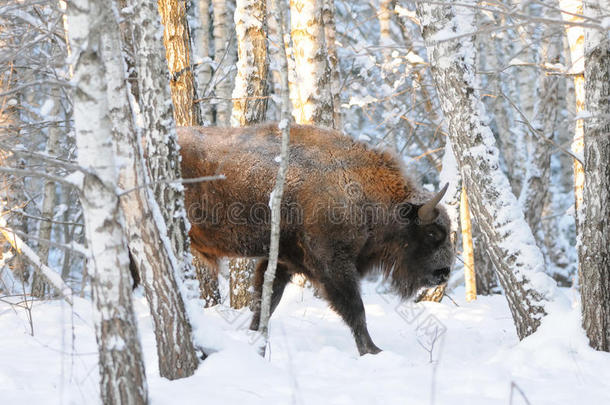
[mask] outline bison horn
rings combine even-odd
[[[433,198],[418,209],[418,216],[421,222],[428,223],[434,221],[436,217],[435,208],[437,204],[438,204],[445,194],[448,188],[449,183],[447,183]]]

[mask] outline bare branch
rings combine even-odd
[[[68,304],[73,305],[72,299],[73,291],[62,279],[60,275],[45,265],[37,254],[17,236],[17,232],[6,227],[6,223],[3,217],[0,217],[0,232],[17,252],[24,255],[24,257],[34,265],[37,272],[47,280],[47,281]]]
[[[541,135],[539,130],[535,129],[532,125],[527,117],[521,110],[507,95],[502,92],[500,93],[511,105],[519,114],[523,119],[523,121],[519,121],[525,123],[532,133],[536,135],[538,138],[550,143],[566,154],[568,155],[582,164],[581,158],[577,156],[569,150],[552,140]]]
[[[227,178],[221,174],[220,175],[197,177],[198,178],[177,179],[170,179],[160,180],[152,182],[147,182],[143,184],[133,188],[118,193],[118,196],[121,197],[136,190],[154,185],[155,184],[189,184],[207,181],[224,180]]]
[[[56,182],[76,187],[76,184],[69,180],[65,178],[53,175],[43,172],[32,170],[12,168],[8,167],[0,166],[0,172],[12,174],[17,175],[24,177],[39,177],[47,179]]]

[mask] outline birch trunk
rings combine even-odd
[[[231,126],[243,126],[252,125],[264,121],[267,108],[268,84],[268,73],[269,63],[267,51],[267,0],[236,0],[235,23],[237,35],[238,56],[237,73],[233,95],[233,106],[231,120]],[[232,308],[241,308],[250,304],[252,300],[250,289],[256,262],[250,259],[241,258],[229,260],[230,282],[230,303]]]
[[[327,51],[328,61],[328,69],[330,72],[330,89],[333,112],[333,128],[340,130],[342,121],[341,114],[341,107],[340,92],[341,82],[339,61],[337,56],[336,39],[335,11],[334,0],[323,0],[322,19],[324,30],[325,43]]]
[[[417,3],[417,10],[422,26],[422,31],[428,52],[431,68],[443,112],[448,122],[449,136],[453,145],[455,157],[461,169],[464,185],[469,192],[472,214],[478,221],[500,280],[505,291],[519,337],[523,338],[536,331],[542,317],[547,313],[547,304],[557,294],[554,281],[544,274],[544,260],[511,190],[507,177],[500,169],[498,152],[493,135],[487,125],[484,110],[475,84],[474,69],[474,48],[472,37],[464,36],[455,41],[449,38],[454,35],[460,35],[472,29],[473,11],[469,8]],[[466,4],[475,4],[472,0]]]
[[[498,279],[486,245],[479,226],[476,221],[472,221],[474,252],[474,260],[476,264],[476,287],[478,295],[491,295],[499,292],[498,283]]]
[[[607,31],[599,31],[588,29],[585,35],[585,75],[586,109],[589,115],[584,124],[584,167],[585,175],[584,198],[584,214],[580,237],[581,242],[578,250],[581,269],[580,289],[582,302],[583,325],[592,347],[598,350],[610,351],[610,35]],[[585,3],[585,12],[588,17],[602,18],[610,9],[610,0],[592,0]]]
[[[52,224],[54,210],[56,203],[56,184],[52,181],[44,181],[43,198],[41,213],[41,217],[48,219],[41,221],[40,226],[39,237],[41,241],[51,240]],[[61,131],[55,124],[48,129],[48,136],[46,149],[46,153],[50,156],[58,156]],[[32,295],[38,297],[43,297],[47,288],[46,283],[35,273],[32,280]],[[48,265],[50,246],[46,242],[41,242],[38,254],[44,264]],[[60,114],[60,106],[59,89],[54,89],[52,99],[54,105],[51,111],[52,115],[56,117]]]
[[[232,41],[230,13],[227,4],[227,0],[212,0],[213,14],[214,58],[216,69],[214,73],[215,98],[216,106],[216,125],[221,126],[228,126],[230,122],[232,102],[231,98],[231,94],[233,86],[233,71],[236,60],[232,46]]]
[[[228,261],[229,279],[229,302],[231,307],[237,309],[249,306],[252,301],[251,287],[256,265],[256,260],[245,258],[233,258]]]
[[[210,36],[209,32],[210,20],[210,0],[192,0],[188,12],[189,16],[192,17],[189,22],[191,30],[193,62],[196,87],[196,92],[200,100],[199,105],[201,113],[202,125],[211,125],[213,122],[213,110],[212,105],[207,99],[211,91],[211,87],[212,71],[210,53]]]
[[[268,84],[268,71],[269,67],[267,39],[267,0],[237,0],[235,14],[235,24],[237,35],[238,56],[237,73],[233,95],[233,107],[231,121],[231,126],[246,126],[264,121],[267,108]]]
[[[381,52],[384,58],[384,62],[386,62],[390,59],[392,51],[389,47],[392,45],[391,34],[391,18],[393,11],[393,6],[394,0],[381,0],[379,5],[380,9],[378,16],[379,23],[380,29],[379,33],[380,35],[379,45],[382,47]]]
[[[288,56],[284,40],[282,43],[280,57],[281,91],[282,103],[280,109],[280,121],[278,126],[282,133],[282,139],[280,157],[280,162],[275,185],[271,195],[271,226],[269,259],[263,282],[262,295],[260,299],[261,311],[260,315],[259,330],[263,334],[264,342],[262,349],[263,356],[268,342],[268,327],[271,310],[271,301],[279,251],[281,208],[281,203],[288,164],[288,151],[291,116],[290,93],[288,75]],[[273,10],[273,17],[277,22],[280,38],[284,38],[285,31],[284,24],[285,7],[283,2],[278,4],[278,0],[269,0]]]
[[[555,137],[558,121],[559,107],[558,103],[559,93],[559,77],[555,75],[550,75],[542,68],[538,75],[535,88],[536,99],[532,122],[528,138],[528,156],[527,171],[519,199],[527,221],[535,236],[539,247],[545,246],[544,236],[541,227],[541,218],[549,190],[551,143]],[[559,63],[559,49],[555,41],[552,37],[552,28],[538,28],[533,41],[540,44],[534,51],[534,61],[541,68],[549,63]],[[551,8],[544,7],[544,18],[560,18],[550,13]]]
[[[381,49],[382,62],[381,67],[381,76],[389,89],[393,89],[393,85],[397,78],[392,69],[392,55],[393,47],[395,48],[391,33],[391,18],[394,11],[395,0],[383,0],[379,2],[380,10],[378,14],[379,26],[379,45]],[[400,109],[396,105],[404,102],[403,98],[393,97],[388,97],[388,99],[383,101],[383,108],[382,117],[386,128],[390,128],[387,137],[385,137],[385,143],[393,150],[399,152],[400,150],[397,143],[396,129],[405,124],[400,118]],[[407,47],[410,40],[405,28],[401,26],[401,31]]]
[[[467,301],[471,301],[476,300],[476,296],[477,292],[476,287],[476,278],[474,257],[472,235],[472,230],[468,200],[466,189],[462,188],[461,194],[460,211],[460,217],[462,240],[462,255],[464,263],[465,292]]]
[[[508,32],[502,32],[495,35],[494,46],[495,50],[492,54],[492,63],[496,73],[494,79],[495,89],[497,96],[494,106],[494,118],[496,123],[499,142],[512,189],[515,194],[519,195],[525,173],[523,163],[526,153],[522,146],[525,135],[523,124],[517,122],[516,112],[510,101],[514,102],[519,105],[518,99],[519,95],[516,78],[512,75],[505,72],[508,67],[509,61],[506,56],[515,53],[514,39]],[[505,16],[498,16],[497,25],[509,25]]]
[[[335,125],[333,103],[331,88],[331,78],[325,41],[325,35],[322,14],[324,0],[290,0],[291,34],[293,42],[293,52],[295,63],[296,82],[297,86],[292,102],[294,108],[293,115],[297,124],[311,124],[333,128]]]
[[[157,34],[161,29],[159,18],[153,4],[130,0],[133,9],[135,22],[131,27],[133,32],[137,74],[140,91],[139,103],[142,107],[141,113],[146,163],[145,173],[148,173],[153,194],[166,226],[166,231],[159,230],[169,238],[173,253],[179,265],[173,267],[177,271],[176,278],[185,289],[183,298],[189,302],[200,297],[199,286],[190,250],[190,242],[188,236],[189,225],[184,204],[184,193],[181,184],[167,182],[181,177],[180,158],[171,103],[166,103],[170,98],[170,91],[166,78],[168,72],[162,45],[157,38]]]
[[[169,72],[171,93],[174,106],[174,118],[177,125],[184,126],[200,125],[201,120],[198,106],[195,102],[196,96],[194,79],[191,67],[190,54],[190,37],[186,17],[185,0],[157,0],[163,26],[163,41],[166,51],[165,53]]]
[[[105,45],[102,49],[102,59],[113,62],[107,64],[106,79],[115,155],[122,163],[119,169],[119,187],[125,191],[121,196],[120,203],[126,219],[130,252],[141,277],[153,319],[157,348],[160,375],[171,380],[191,376],[199,363],[193,347],[190,327],[176,278],[180,270],[180,263],[176,258],[166,233],[166,227],[152,192],[146,187],[140,187],[149,182],[145,170],[139,137],[140,131],[134,127],[134,112],[139,113],[136,105],[131,106],[128,98],[118,25],[107,24],[108,28],[102,36]],[[149,19],[142,21],[141,26],[152,26],[157,17],[148,13]],[[131,44],[137,56],[136,47],[148,38],[137,34],[139,40]],[[139,95],[148,90],[144,87],[151,84],[145,80],[140,80]],[[151,9],[143,10],[147,6],[139,5],[138,18]],[[155,110],[155,104],[143,104],[146,109]],[[131,29],[138,30],[135,23]]]
[[[101,58],[100,50],[104,45],[100,34],[109,27],[114,18],[107,4],[100,1],[77,0],[70,3],[68,10],[70,40],[74,51],[74,121],[79,164],[89,172],[84,176],[81,197],[91,258],[88,262],[92,288],[96,337],[98,344],[102,403],[107,404],[144,404],[148,403],[145,372],[131,296],[131,279],[129,271],[129,260],[124,225],[117,194],[117,163],[113,152],[110,114],[106,91],[106,63],[112,63]]]
[[[10,94],[4,95],[0,99],[0,127],[5,137],[12,141],[19,136],[19,116],[20,94]],[[11,210],[24,204],[26,200],[23,188],[16,180],[15,178],[7,174],[2,174],[0,177],[2,210]],[[0,93],[8,92],[18,85],[19,81],[16,67],[14,65],[14,60],[10,60],[2,64],[2,70],[0,70]],[[29,277],[29,273],[24,261],[17,258],[11,268],[16,277],[25,285]],[[16,216],[7,218],[8,225],[19,231],[26,231],[27,221]],[[7,165],[9,159],[13,153],[9,148],[0,150],[0,164],[3,166]],[[9,29],[0,24],[0,48],[8,47],[4,38],[4,31]]]
[[[584,28],[576,25],[565,25],[570,57],[569,72],[573,77],[574,85],[575,111],[577,118],[585,109],[584,47]],[[580,233],[580,226],[583,220],[583,191],[585,179],[584,169],[582,165],[579,161],[575,160],[573,162],[574,183],[575,211],[575,221],[577,233]],[[563,11],[561,15],[564,21],[569,22],[583,22],[583,1],[581,0],[558,0],[559,8]],[[583,156],[584,146],[584,122],[581,118],[576,120],[574,130],[571,148],[573,154],[579,157]]]

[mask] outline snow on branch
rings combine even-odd
[[[60,275],[44,264],[39,256],[14,232],[9,228],[6,227],[6,220],[2,217],[0,217],[0,232],[17,252],[24,255],[35,267],[35,268],[62,297],[65,301],[71,305],[73,304],[72,299],[73,291],[63,280]]]

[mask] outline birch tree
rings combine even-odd
[[[198,106],[195,102],[195,86],[190,57],[190,35],[188,29],[185,4],[185,0],[159,0],[158,5],[164,27],[163,34],[163,40],[169,73],[172,98],[174,109],[174,117],[177,125],[183,126],[198,125],[201,120]]]
[[[487,119],[475,84],[474,69],[474,46],[472,36],[462,35],[470,31],[473,24],[473,10],[467,7],[455,7],[436,4],[417,3],[417,14],[420,20],[431,68],[442,110],[448,122],[449,136],[453,145],[455,157],[461,169],[463,183],[469,192],[471,213],[477,218],[501,283],[504,288],[519,338],[523,338],[536,331],[542,317],[548,312],[547,304],[556,294],[556,286],[552,279],[544,274],[544,261],[509,185],[507,177],[500,169],[499,154],[493,135],[486,123]],[[475,5],[473,1],[466,1],[465,5]]]
[[[213,123],[213,111],[212,104],[206,99],[211,92],[212,68],[210,54],[210,39],[209,28],[211,23],[210,16],[210,0],[192,0],[188,9],[189,21],[189,25],[191,29],[193,63],[196,87],[196,92],[200,100],[205,100],[199,103],[201,113],[202,125],[209,125]]]
[[[312,124],[329,127],[335,127],[334,117],[333,100],[331,89],[331,72],[329,68],[322,14],[324,0],[291,0],[290,5],[291,27],[291,35],[293,42],[293,52],[295,63],[296,85],[294,90],[296,94],[291,95],[292,103],[294,107],[293,114],[296,122],[300,124]]]
[[[235,14],[235,26],[237,34],[238,57],[237,72],[233,94],[233,106],[231,120],[231,126],[245,126],[264,121],[267,108],[268,84],[267,80],[269,67],[267,39],[267,0],[237,0]]]
[[[271,313],[271,300],[279,252],[281,209],[281,203],[288,164],[288,151],[291,117],[290,113],[291,107],[290,102],[288,72],[288,56],[286,49],[285,42],[281,41],[280,61],[281,91],[282,102],[280,110],[280,122],[278,126],[282,134],[280,161],[275,185],[271,195],[271,221],[270,246],[268,264],[264,276],[262,292],[262,297],[255,297],[254,305],[261,305],[259,329],[264,339],[264,344],[261,351],[263,356],[268,342],[268,326]],[[284,24],[284,3],[278,4],[278,0],[270,0],[273,11],[273,17],[277,23],[280,38],[284,38],[285,29]]]
[[[167,70],[160,67],[157,60],[159,49],[151,47],[155,44],[154,32],[146,32],[147,45],[139,51],[143,53],[138,56],[140,69],[147,69],[142,71],[139,79],[145,80],[148,91],[140,100],[145,119],[146,147],[147,161],[153,183],[153,191],[168,228],[168,234],[175,253],[181,264],[182,268],[179,274],[186,288],[187,299],[193,298],[198,283],[201,298],[211,305],[217,303],[219,295],[216,277],[196,258],[191,257],[187,235],[188,228],[181,184],[171,183],[171,179],[181,179],[179,150],[172,118],[172,106],[165,105],[163,100],[167,100],[166,87],[160,80],[164,77]],[[173,117],[177,126],[199,125],[198,108],[194,101],[194,83],[190,68],[189,39],[183,0],[159,1],[159,9],[164,27],[164,40],[168,70],[171,78],[170,85],[173,104]],[[156,105],[157,109],[149,109],[150,105]],[[154,111],[160,112],[157,118]],[[158,122],[159,117],[163,126]]]
[[[476,276],[472,236],[472,229],[470,217],[470,213],[467,192],[463,187],[461,192],[460,213],[460,225],[462,237],[462,255],[464,263],[465,292],[467,301],[472,301],[476,299]]]
[[[256,124],[264,121],[267,108],[268,86],[268,71],[269,67],[267,37],[267,0],[237,0],[234,20],[237,34],[238,59],[237,72],[233,94],[233,106],[231,120],[231,126],[244,126]],[[249,305],[251,301],[250,286],[256,263],[252,259],[239,258],[229,260],[230,288],[230,303],[233,308],[239,308]]]
[[[190,327],[176,278],[180,273],[180,264],[167,237],[165,224],[154,196],[147,187],[141,187],[150,182],[143,164],[139,128],[134,127],[133,116],[140,111],[134,102],[130,106],[125,79],[126,75],[122,62],[121,43],[116,22],[102,35],[105,45],[102,49],[102,58],[115,62],[107,67],[106,78],[115,153],[122,163],[119,172],[119,185],[124,191],[121,195],[121,206],[125,215],[128,232],[128,241],[131,255],[139,271],[154,322],[160,375],[169,379],[174,379],[192,375],[198,364],[192,341]],[[160,28],[155,22],[157,18],[150,6],[139,5],[135,8],[141,27],[148,26],[150,31],[146,32],[136,24],[132,25],[138,39],[131,44],[138,67],[136,74],[145,76],[139,80],[139,95],[149,101],[150,97],[144,96],[144,92],[151,93],[150,81],[146,80],[151,70],[157,73],[161,70],[158,66],[148,67],[147,63],[159,61],[159,57],[142,61],[142,53],[150,57],[145,41],[154,40],[154,27]],[[156,104],[142,104],[144,109],[155,110]],[[147,111],[149,117],[156,112]],[[160,112],[165,111],[161,105]]]
[[[216,67],[214,73],[214,86],[216,113],[216,124],[219,126],[228,126],[230,122],[232,102],[231,97],[233,82],[234,66],[236,62],[232,45],[232,32],[231,15],[228,4],[230,0],[212,0],[213,16],[214,58],[214,62]]]
[[[48,219],[40,223],[39,239],[44,241],[51,240],[51,233],[53,224],[52,220],[56,203],[56,183],[52,181],[48,180],[44,182],[43,198],[41,216]],[[46,153],[50,156],[57,156],[59,151],[61,131],[57,126],[53,126],[48,129],[48,136],[46,148]],[[35,275],[32,281],[32,295],[39,297],[43,297],[47,287],[43,281]],[[55,88],[53,93],[52,102],[54,103],[51,112],[55,117],[59,116],[60,110],[60,106],[59,89]],[[50,247],[47,243],[43,243],[39,250],[39,255],[45,264],[49,265],[49,257]]]
[[[587,29],[585,35],[585,85],[587,118],[584,125],[584,170],[585,174],[584,197],[584,215],[581,230],[580,243],[578,251],[581,269],[580,273],[583,325],[592,347],[598,350],[610,351],[610,35],[607,30]],[[586,1],[584,12],[587,17],[600,18],[610,12],[610,2],[606,0]]]
[[[573,154],[578,157],[583,156],[584,144],[584,122],[581,116],[579,117],[585,108],[584,56],[584,28],[577,24],[583,22],[583,0],[559,0],[558,3],[563,20],[569,23],[575,23],[565,25],[566,34],[569,50],[570,62],[568,72],[573,78],[574,86],[574,97],[575,103],[574,110],[577,118],[575,122],[574,131],[571,148]],[[574,182],[573,181],[575,204],[575,221],[577,232],[583,219],[583,191],[585,179],[584,169],[581,162],[574,158],[573,164]]]
[[[147,404],[146,378],[131,296],[131,280],[123,217],[119,205],[119,199],[116,193],[118,173],[112,143],[112,128],[106,84],[107,65],[118,61],[105,61],[100,54],[103,47],[102,32],[112,26],[113,17],[107,4],[100,1],[79,0],[70,3],[68,10],[71,43],[74,51],[74,120],[78,153],[78,163],[84,170],[81,198],[85,219],[88,244],[91,256],[89,263],[95,313],[94,321],[99,351],[102,403],[107,404]]]
[[[548,74],[544,67],[559,62],[559,51],[557,41],[553,38],[554,26],[543,26],[536,29],[533,40],[538,46],[534,47],[534,63],[542,68],[537,77],[535,88],[535,102],[532,122],[528,138],[528,151],[527,170],[519,199],[523,209],[526,219],[536,238],[540,247],[544,246],[544,237],[539,230],[542,213],[549,189],[550,167],[550,157],[552,149],[552,144],[558,124],[559,106],[558,101],[559,85],[559,78],[555,75]],[[552,14],[553,8],[543,7],[542,15],[548,19],[559,18],[559,15]]]
[[[522,184],[525,173],[525,159],[527,155],[524,142],[526,134],[526,129],[514,107],[515,102],[518,106],[520,96],[519,87],[519,70],[511,64],[510,56],[514,55],[517,51],[518,40],[512,30],[496,34],[494,42],[493,66],[496,73],[495,80],[495,91],[498,96],[494,107],[494,116],[498,131],[498,136],[510,183],[513,191],[517,196],[521,192]],[[509,25],[512,21],[503,14],[497,17],[497,24],[501,26]]]
[[[341,101],[340,94],[341,82],[339,61],[337,53],[336,42],[335,6],[333,0],[324,0],[322,8],[322,22],[324,26],[324,36],[327,53],[328,69],[330,76],[330,89],[333,111],[333,128],[337,129],[341,129]]]

